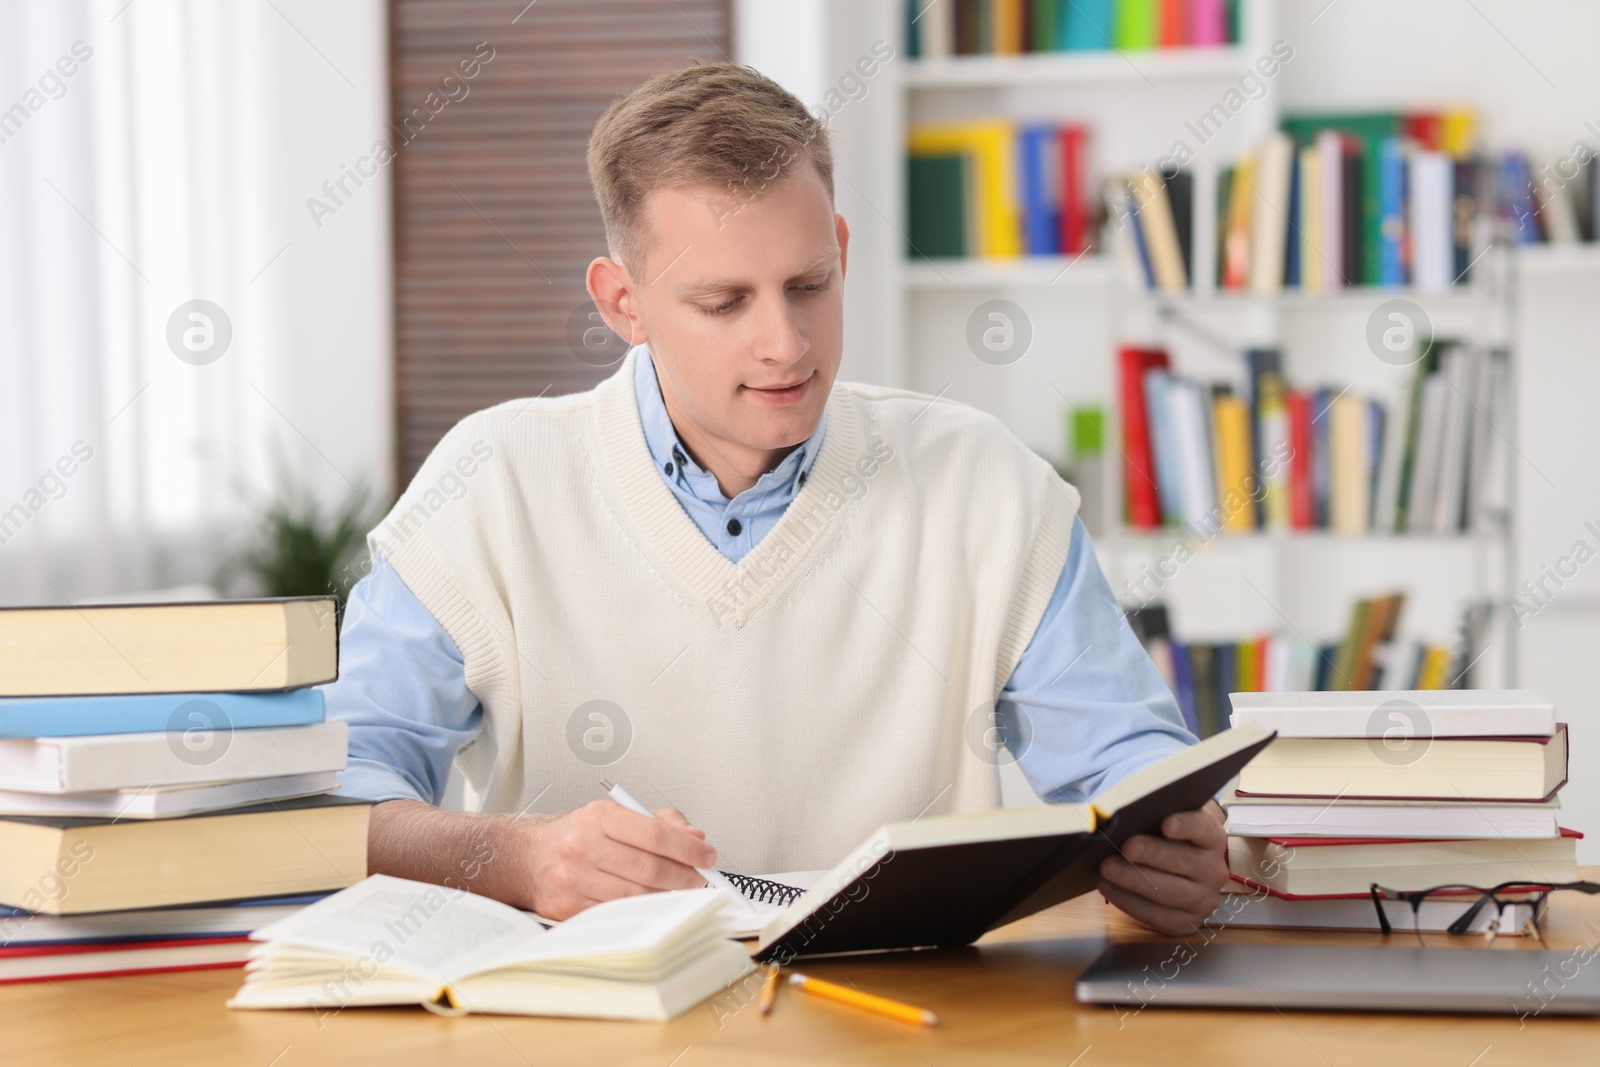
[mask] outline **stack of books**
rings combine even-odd
[[[235,965],[246,958],[248,932],[365,876],[367,804],[329,796],[348,755],[345,723],[325,720],[322,692],[313,688],[338,674],[334,600],[308,599],[11,609],[0,611],[0,981]]]
[[[953,0],[937,4],[914,2],[907,6],[907,42],[914,58],[940,59],[955,55],[1015,55],[1050,52],[1135,51],[1232,44],[1239,39],[1239,0]]]
[[[1298,387],[1286,379],[1280,350],[1258,347],[1245,352],[1247,375],[1241,383],[1204,383],[1174,373],[1164,349],[1130,346],[1118,349],[1119,402],[1123,435],[1125,520],[1131,528],[1186,527],[1202,537],[1259,530],[1442,535],[1498,529],[1506,517],[1509,445],[1495,427],[1506,423],[1510,373],[1507,353],[1440,339],[1430,344],[1411,370],[1408,382],[1387,400],[1366,396],[1346,386]]]
[[[1575,832],[1560,828],[1558,792],[1567,779],[1567,729],[1550,701],[1528,690],[1233,694],[1233,725],[1252,723],[1277,732],[1277,739],[1242,771],[1226,803],[1230,869],[1236,884],[1222,910],[1231,924],[1373,929],[1379,926],[1369,887],[1416,891],[1452,885],[1488,888],[1508,881],[1542,885],[1576,881]],[[1517,934],[1542,904],[1543,894],[1529,891],[1498,916],[1485,907],[1471,928],[1481,932],[1498,920],[1500,933]],[[1417,929],[1442,931],[1479,898],[1462,891],[1427,899]],[[1384,905],[1395,930],[1413,929],[1410,904],[1390,901]]]

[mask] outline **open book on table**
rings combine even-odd
[[[780,962],[797,956],[968,944],[991,930],[1087,892],[1098,884],[1100,863],[1132,835],[1157,832],[1166,816],[1203,806],[1276,736],[1257,724],[1227,730],[1138,770],[1083,805],[1061,804],[942,815],[885,825],[763,926],[756,958]]]
[[[261,944],[251,951],[244,984],[228,1004],[235,1008],[310,1008],[324,1012],[362,1005],[420,1004],[441,1011],[651,1020],[670,1020],[753,969],[747,950],[731,940],[721,913],[723,894],[710,888],[623,898],[594,906],[548,931],[526,912],[474,894],[382,875],[375,875],[252,934]]]

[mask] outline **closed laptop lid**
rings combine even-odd
[[[1111,945],[1078,979],[1075,992],[1079,1002],[1149,1007],[1224,1007],[1266,1010],[1327,1010],[1586,1015],[1600,1014],[1600,967],[1592,967],[1594,949],[1542,950],[1214,943],[1141,942]]]

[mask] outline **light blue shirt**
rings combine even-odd
[[[1082,801],[1136,769],[1196,740],[1184,727],[1175,700],[1127,624],[1097,562],[1082,523],[1075,519],[1070,549],[1042,619],[997,701],[997,727],[1035,793],[1050,802]],[[349,597],[341,634],[341,668],[338,680],[325,687],[328,716],[349,723],[349,766],[340,776],[343,794],[380,801],[400,798],[439,803],[455,754],[481,731],[484,709],[465,681],[464,658],[454,643],[381,555]],[[636,362],[635,391],[646,443],[665,482],[704,535],[730,560],[737,562],[771,530],[805,481],[826,431],[826,416],[812,436],[753,486],[729,500],[681,444],[669,418],[647,349]]]

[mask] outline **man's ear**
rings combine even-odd
[[[836,213],[836,236],[839,249],[841,277],[845,276],[846,270],[849,235],[849,229],[843,215]]]
[[[610,328],[631,346],[647,342],[648,338],[637,305],[637,286],[626,268],[620,263],[608,257],[598,257],[589,264],[586,273],[586,287],[596,307]]]

